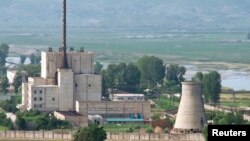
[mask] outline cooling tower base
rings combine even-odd
[[[185,129],[173,128],[175,129],[171,130],[171,133],[174,134],[184,134],[197,133],[201,133],[201,130],[199,129]]]

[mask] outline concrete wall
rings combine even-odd
[[[89,52],[68,52],[67,55],[68,62],[69,68],[72,68],[74,74],[93,74],[94,72],[94,70],[93,53]],[[58,68],[62,68],[62,53],[58,52],[42,52],[41,55],[41,77],[46,78],[54,78]]]
[[[81,102],[77,101],[76,104],[76,111],[84,115],[101,115],[104,117],[111,116],[116,116],[118,117],[122,115],[126,115],[134,113],[136,114],[139,113],[143,113],[145,119],[149,119],[150,117],[151,111],[150,102],[119,102],[109,101],[91,102]]]
[[[28,83],[22,83],[22,105],[27,106],[28,100]]]
[[[201,94],[201,85],[200,83],[192,82],[183,82],[182,85],[182,95],[178,111],[175,124],[174,127],[176,129],[197,129],[201,130],[201,129],[204,125],[206,123],[205,112]]]
[[[144,134],[136,133],[109,133],[108,131],[107,136],[107,141],[118,141],[116,140],[123,141],[205,141],[205,140],[202,134],[193,134],[179,135],[161,134],[148,133]],[[7,140],[13,139],[18,140],[56,140],[60,140],[69,141],[73,139],[73,134],[72,132],[64,133],[49,131],[0,131],[0,139],[2,140],[6,139]]]
[[[73,102],[73,73],[71,69],[58,69],[58,85],[60,89],[60,96],[59,94],[60,100],[60,109],[58,110],[63,111],[67,111],[72,110],[74,109]]]
[[[80,74],[78,75],[74,75],[74,85],[75,91],[74,89],[75,95],[75,99],[79,101],[101,101],[102,85],[101,75],[84,74]]]
[[[45,109],[50,111],[57,110],[58,110],[60,105],[59,106],[60,100],[60,96],[59,98],[60,90],[58,86],[51,86],[49,87],[45,87]]]
[[[113,94],[112,99],[110,100],[115,101],[145,101],[144,95],[142,93],[141,95],[135,94]]]
[[[61,112],[54,111],[54,115],[57,119],[69,121],[73,126],[80,127],[84,127],[88,126],[88,118],[87,116],[79,115],[66,115],[59,113]]]

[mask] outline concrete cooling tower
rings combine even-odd
[[[201,132],[202,127],[203,128],[207,121],[206,120],[204,107],[202,99],[201,88],[201,83],[195,82],[182,82],[182,94],[180,103],[175,123],[174,128],[171,132],[171,133],[175,134],[179,134],[194,133]]]

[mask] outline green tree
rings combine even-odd
[[[94,66],[94,70],[95,74],[100,74],[103,68],[103,66],[100,62],[96,62]]]
[[[18,90],[22,83],[22,77],[23,77],[20,71],[18,71],[15,76],[13,82],[14,89],[15,93],[18,93]]]
[[[99,127],[96,125],[91,125],[88,127],[86,127],[78,129],[76,133],[74,135],[74,141],[103,141],[107,139],[106,134],[106,133],[103,129],[103,127]]]
[[[17,69],[19,70],[17,71],[21,72],[22,72],[22,71],[26,73],[27,77],[36,77],[40,76],[41,72],[41,65],[37,64],[30,64],[26,65],[19,66],[21,67]]]
[[[5,94],[9,91],[7,89],[9,86],[9,82],[7,76],[3,76],[1,79],[0,87],[1,87],[3,93]]]
[[[0,101],[0,107],[6,111],[9,112],[13,112],[14,113],[18,110],[16,106],[17,106],[17,104],[21,103],[21,97],[19,96],[12,96],[10,100]]]
[[[185,80],[183,76],[185,75],[186,69],[184,66],[180,66],[177,64],[169,64],[171,65],[167,66],[166,71],[166,81],[165,81],[163,86],[162,89],[163,91],[171,93],[170,94],[170,97],[173,92],[181,92],[181,82],[183,82]],[[170,99],[171,101],[171,98]]]
[[[165,66],[160,58],[153,56],[145,56],[141,58],[137,61],[137,63],[138,67],[141,72],[141,83],[144,88],[146,88],[155,89],[158,84],[162,84],[165,74]]]
[[[29,58],[30,58],[31,65],[32,64],[40,64],[41,58],[41,56],[39,55],[31,54]]]
[[[192,77],[192,81],[198,82],[202,82],[203,80],[203,73],[201,72],[197,72],[193,78]]]
[[[26,123],[25,119],[19,116],[17,116],[15,123],[17,129],[20,130],[25,130],[26,128]]]
[[[107,69],[102,73],[103,75],[104,83],[106,88],[117,89],[123,90],[126,91],[133,92],[137,91],[139,86],[141,73],[137,66],[133,65],[135,64],[130,64],[128,65],[124,63],[121,63],[117,65],[116,64],[112,64],[108,65]]]
[[[31,64],[35,64],[36,60],[36,56],[33,54],[31,54],[29,58],[30,58],[30,60]]]
[[[118,70],[116,65],[115,64],[111,64],[109,65],[108,65],[107,69],[103,72],[103,76],[104,74],[103,78],[105,82],[107,88],[111,88],[111,90],[115,89],[117,86],[118,81],[117,83],[117,77],[116,77],[118,73]]]
[[[126,76],[125,74],[125,82],[127,87],[126,90],[130,92],[134,92],[138,90],[139,84],[140,84],[141,72],[138,67],[131,63],[127,65],[125,72]]]
[[[20,63],[23,64],[25,63],[26,57],[25,55],[21,55],[20,58]]]
[[[3,43],[3,44],[0,45],[0,74],[4,73],[5,69],[5,66],[4,68],[6,61],[6,59],[8,55],[9,51],[9,46],[8,45]]]
[[[208,126],[206,124],[206,126],[202,128],[202,133],[205,139],[205,141],[207,141],[208,135]]]
[[[216,71],[213,71],[209,72],[210,73],[204,75],[203,78],[203,90],[205,98],[205,101],[210,103],[211,104],[217,104],[219,102],[221,89],[221,79],[220,74]]]
[[[247,122],[244,119],[242,114],[238,113],[219,113],[221,114],[217,114],[213,119],[214,123],[217,124],[225,125],[226,124],[244,124]]]
[[[14,127],[14,126],[11,120],[6,117],[5,113],[1,112],[0,113],[0,126],[3,126],[8,128],[9,129],[13,129]]]
[[[177,84],[181,85],[181,81],[182,82],[184,81],[184,77],[183,76],[185,75],[186,69],[184,66],[180,66],[177,64],[169,64],[171,65],[167,66],[166,71],[167,69],[166,74],[166,80],[168,81],[172,81],[176,83]]]

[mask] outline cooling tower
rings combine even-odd
[[[205,112],[201,93],[201,83],[195,82],[182,82],[182,94],[180,103],[175,123],[174,128],[174,129],[170,132],[175,134],[194,133],[201,132],[202,127],[206,124]]]

